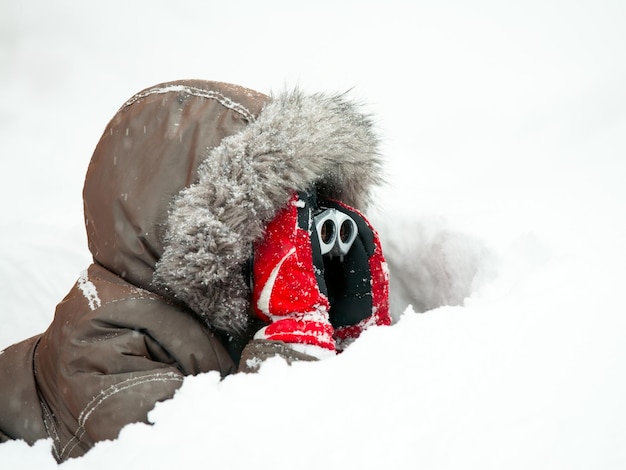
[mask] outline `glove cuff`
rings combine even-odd
[[[327,311],[320,309],[316,312],[301,314],[291,314],[290,316],[276,320],[261,329],[255,334],[254,338],[259,339],[275,341],[279,341],[290,344],[296,350],[314,355],[315,357],[320,358],[335,354],[335,350],[334,330],[329,320]]]

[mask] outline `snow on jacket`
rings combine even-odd
[[[339,199],[360,210],[367,209],[372,188],[380,182],[381,163],[369,118],[343,95],[307,94],[297,90],[285,91],[271,97],[235,85],[197,80],[188,80],[162,84],[142,91],[125,103],[107,126],[95,150],[87,172],[83,195],[89,247],[94,260],[58,307],[48,331],[10,347],[0,354],[0,440],[23,439],[30,443],[51,436],[58,461],[82,455],[99,440],[115,438],[125,423],[147,421],[147,413],[157,402],[172,397],[186,375],[217,370],[223,377],[236,371],[239,352],[249,337],[249,288],[246,271],[253,243],[261,239],[266,225],[287,202],[295,190],[314,188],[324,197]]]

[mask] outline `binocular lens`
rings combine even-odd
[[[348,220],[344,220],[341,225],[339,233],[340,240],[344,243],[345,243],[349,242],[352,237],[353,231],[353,224],[352,222]]]
[[[325,244],[329,244],[333,242],[335,235],[335,229],[336,231],[335,222],[331,219],[326,219],[323,223],[320,230],[320,240]]]
[[[358,229],[356,223],[347,213],[341,212],[335,209],[326,209],[315,216],[314,219],[315,229],[316,229],[322,255],[328,254],[339,256],[343,256],[348,253],[357,235]]]

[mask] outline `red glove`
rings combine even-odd
[[[312,203],[305,193],[300,193],[293,196],[287,205],[267,226],[264,240],[255,246],[253,272],[252,306],[257,316],[270,324],[258,331],[254,338],[281,341],[289,344],[295,349],[317,357],[335,353],[334,331],[329,319],[330,306],[326,291],[326,285],[323,275],[323,262],[317,237],[311,235],[314,231],[312,225]]]
[[[254,311],[259,318],[270,324],[256,333],[255,338],[280,341],[289,344],[295,349],[318,357],[344,349],[370,325],[390,325],[388,274],[378,235],[362,213],[339,201],[324,201],[319,208],[313,196],[302,193],[293,196],[288,205],[267,225],[265,239],[255,246],[253,273],[254,282],[252,300]]]

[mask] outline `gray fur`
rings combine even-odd
[[[156,267],[155,278],[156,284],[190,307],[214,328],[229,332],[241,331],[246,327],[249,307],[249,288],[243,273],[243,266],[251,255],[253,243],[262,238],[265,226],[287,202],[294,191],[307,189],[316,183],[321,196],[338,199],[364,211],[370,200],[370,192],[373,186],[381,183],[381,160],[378,153],[378,140],[374,133],[369,117],[359,112],[356,104],[346,99],[345,95],[305,94],[296,90],[283,92],[272,98],[261,111],[257,119],[240,132],[223,140],[219,146],[212,148],[198,170],[198,182],[182,190],[175,199],[168,219],[164,253]]]

